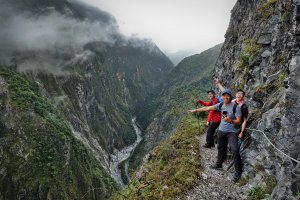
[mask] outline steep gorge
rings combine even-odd
[[[0,199],[46,199],[73,199],[77,198],[96,199],[106,199],[118,186],[111,177],[111,162],[117,151],[133,143],[136,139],[135,131],[131,121],[134,116],[134,109],[174,66],[171,62],[151,41],[137,38],[126,38],[119,31],[115,20],[110,14],[76,1],[2,1],[1,16],[7,16],[6,20],[0,21],[3,28],[1,34],[1,55],[1,93],[2,97],[0,150],[1,162],[0,184],[7,186],[0,189]],[[23,35],[29,34],[27,41],[19,33],[23,31]],[[32,36],[32,30],[37,32]],[[44,32],[39,28],[46,28]]]

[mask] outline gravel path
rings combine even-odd
[[[202,147],[205,142],[205,133],[199,137],[200,152],[202,161],[203,168],[200,172],[200,179],[197,186],[189,192],[187,196],[186,195],[186,200],[211,200],[236,199],[240,200],[247,199],[247,193],[246,188],[239,186],[231,181],[232,176],[234,171],[234,167],[232,167],[230,171],[226,171],[228,165],[231,160],[224,162],[223,166],[223,170],[213,170],[208,167],[215,162],[217,154],[217,147],[209,149]]]

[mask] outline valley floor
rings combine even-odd
[[[223,170],[213,170],[208,167],[215,162],[217,154],[217,147],[209,149],[202,147],[205,142],[206,135],[204,134],[199,136],[200,153],[202,162],[203,169],[200,172],[200,179],[197,186],[189,192],[187,196],[186,195],[186,200],[211,200],[230,199],[234,200],[237,199],[241,200],[243,199],[247,199],[247,188],[234,183],[231,180],[234,171],[234,167],[231,168],[230,171],[226,171],[227,167],[231,160],[228,161],[223,164]]]

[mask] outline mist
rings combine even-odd
[[[46,13],[36,16],[29,12],[19,13],[12,5],[8,5],[0,7],[0,27],[0,64],[7,66],[17,66],[19,71],[40,69],[55,73],[61,74],[65,67],[90,58],[95,54],[84,48],[85,45],[95,41],[113,45],[116,41],[118,33],[118,28],[116,23],[105,23],[98,20],[91,20],[87,19],[81,20],[60,13],[50,8]]]

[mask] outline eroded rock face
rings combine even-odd
[[[300,80],[300,64],[299,9],[300,1],[284,0],[265,1],[249,0],[247,1],[238,1],[232,11],[232,15],[230,25],[226,34],[226,39],[220,55],[216,65],[215,75],[219,77],[225,86],[232,89],[236,89],[240,88],[245,90],[248,104],[251,112],[249,120],[252,128],[262,130],[268,129],[267,135],[275,146],[293,158],[300,160],[300,133],[299,129],[300,123],[300,102],[299,98]],[[261,166],[268,174],[276,176],[277,181],[277,185],[274,189],[272,195],[272,199],[296,199],[296,196],[300,189],[299,169],[300,165],[275,150],[267,141],[261,133],[257,132],[251,132],[253,140],[244,157],[246,172],[253,175],[257,174],[257,166]]]

